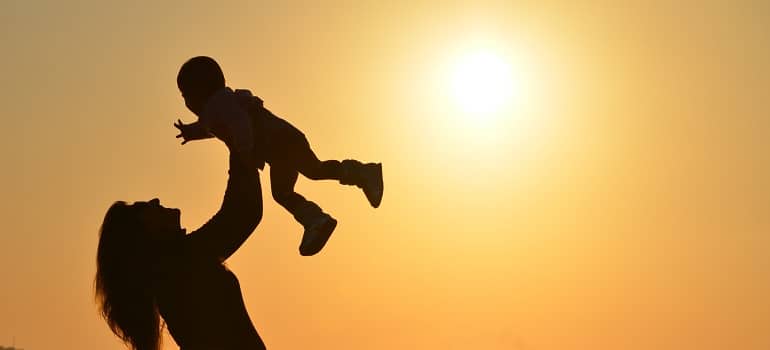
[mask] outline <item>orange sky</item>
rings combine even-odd
[[[177,68],[190,56],[206,54],[219,60],[231,87],[252,89],[272,111],[304,130],[320,157],[384,162],[386,190],[381,208],[371,209],[360,191],[331,182],[298,181],[298,191],[318,202],[341,222],[322,254],[306,259],[297,253],[302,228],[270,198],[267,176],[262,176],[266,215],[253,236],[227,263],[240,279],[250,316],[270,349],[766,349],[770,348],[770,179],[770,7],[766,1],[702,2],[696,4],[585,2],[439,1],[332,2],[316,5],[286,1],[273,5],[248,0],[219,5],[182,2],[105,4],[97,1],[0,1],[2,153],[3,217],[8,226],[0,237],[0,344],[28,349],[121,349],[120,344],[97,314],[92,295],[97,230],[111,202],[159,197],[164,205],[182,208],[182,224],[192,230],[207,220],[219,206],[226,179],[226,149],[215,140],[178,146],[173,120],[193,121],[174,85]],[[480,47],[506,58],[520,79],[520,103],[488,121],[463,114],[448,94],[444,69],[458,54]],[[165,349],[177,348],[166,336]]]

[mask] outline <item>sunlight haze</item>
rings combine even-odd
[[[317,202],[340,222],[321,254],[303,258],[297,251],[303,228],[271,198],[268,174],[261,175],[265,216],[254,233],[226,265],[238,276],[250,317],[269,349],[383,349],[682,350],[770,350],[770,3],[766,1],[637,2],[573,1],[336,1],[129,2],[8,0],[0,2],[2,162],[4,229],[0,237],[0,345],[26,349],[125,349],[98,315],[92,292],[98,231],[107,208],[116,200],[135,201],[158,197],[167,206],[181,208],[182,225],[190,231],[205,223],[220,206],[227,176],[227,149],[216,139],[179,144],[173,121],[194,121],[176,87],[177,70],[190,56],[209,55],[221,64],[229,87],[248,89],[265,101],[265,107],[303,130],[319,158],[382,162],[386,189],[380,209],[371,208],[359,190],[330,181],[299,180],[296,191]],[[166,331],[163,349],[178,349]]]

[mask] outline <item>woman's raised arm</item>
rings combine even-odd
[[[255,168],[250,169],[244,165],[239,155],[235,152],[231,151],[229,159],[229,177],[222,205],[218,212],[203,226],[186,236],[183,244],[183,248],[186,254],[195,259],[215,259],[222,262],[235,252],[245,241],[258,225],[262,217],[263,210],[259,174]]]

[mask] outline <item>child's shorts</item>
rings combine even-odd
[[[291,162],[295,156],[307,152],[310,148],[309,142],[304,134],[298,129],[285,120],[273,115],[265,119],[264,156],[265,161],[269,164]]]

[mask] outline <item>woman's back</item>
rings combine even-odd
[[[177,260],[166,264],[155,285],[156,302],[160,313],[165,321],[170,333],[182,350],[197,349],[266,349],[250,319],[244,304],[237,277],[223,265],[215,261],[181,261]]]

